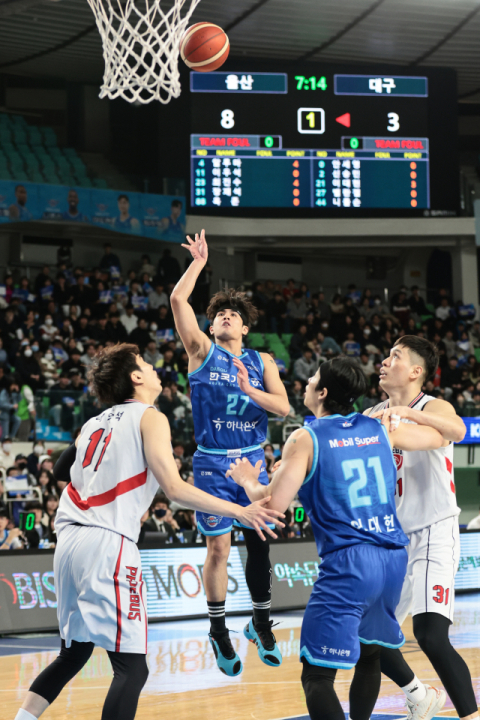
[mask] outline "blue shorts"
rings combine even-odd
[[[213,496],[245,507],[251,503],[242,486],[238,486],[232,478],[227,478],[226,473],[235,458],[224,455],[210,454],[197,450],[194,455],[193,460],[194,483],[196,487]],[[203,534],[209,536],[221,535],[231,532],[233,524],[242,528],[242,524],[231,518],[200,512],[196,512],[198,530]],[[243,454],[253,466],[261,459],[263,463],[258,482],[268,486],[269,481],[265,466],[264,452],[262,448]]]
[[[399,602],[407,565],[407,551],[403,548],[391,550],[371,544],[358,544],[326,554],[320,566],[319,575],[306,608],[302,626],[300,659],[305,658],[310,664],[334,668],[349,669],[355,666],[360,656],[360,643],[381,645],[392,648],[399,648],[406,642],[395,616],[395,610]]]

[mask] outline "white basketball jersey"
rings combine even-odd
[[[159,486],[153,474],[148,468],[144,453],[140,427],[141,418],[146,409],[152,406],[132,400],[120,405],[116,405],[90,420],[83,426],[77,448],[76,460],[71,469],[71,482],[62,493],[55,521],[56,530],[58,534],[65,526],[73,523],[105,528],[137,542],[140,531],[140,519],[150,506]]]
[[[425,528],[449,517],[456,516],[460,513],[456,500],[453,464],[453,442],[445,447],[428,451],[403,451],[397,448],[392,448],[397,469],[396,506],[398,519],[405,533],[409,534]],[[429,401],[434,400],[434,397],[421,393],[408,405],[416,410],[423,410]],[[369,415],[388,406],[388,400],[371,409]],[[402,422],[416,424],[403,418]]]

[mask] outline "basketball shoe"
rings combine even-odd
[[[261,660],[267,665],[275,667],[279,666],[282,662],[282,656],[277,646],[275,637],[271,629],[274,621],[269,621],[269,623],[256,628],[253,619],[244,627],[244,634],[246,638],[257,646],[258,654]]]
[[[242,672],[243,668],[242,662],[233,647],[229,635],[228,630],[221,635],[214,636],[209,632],[209,639],[216,659],[217,665],[222,673],[229,676],[237,676]]]
[[[439,710],[441,710],[445,704],[446,700],[446,694],[444,690],[440,690],[426,684],[427,693],[424,699],[420,702],[415,704],[406,699],[407,716],[407,720],[429,720],[435,716]]]

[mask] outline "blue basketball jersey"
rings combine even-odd
[[[385,429],[377,420],[352,412],[349,416],[333,415],[317,419],[304,428],[311,434],[314,445],[314,458],[311,470],[299,492],[299,497],[309,517],[320,556],[339,549],[361,543],[370,543],[387,548],[398,548],[408,545],[408,539],[404,533],[397,518],[395,505],[396,469],[393,459],[392,449]]]
[[[195,437],[200,449],[204,448],[223,452],[251,448],[265,441],[267,429],[267,412],[240,390],[237,380],[237,370],[233,363],[233,355],[213,342],[207,356],[201,367],[189,374]],[[239,357],[247,368],[251,386],[264,391],[263,373],[264,369],[263,362],[258,352],[248,349]]]

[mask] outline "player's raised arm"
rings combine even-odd
[[[171,295],[170,300],[176,327],[189,357],[191,366],[190,370],[196,369],[195,359],[201,362],[205,358],[211,345],[211,341],[207,337],[200,329],[194,312],[189,302],[189,298],[192,293],[198,278],[208,259],[208,248],[205,238],[205,232],[203,229],[200,235],[196,234],[194,242],[188,235],[189,246],[184,243],[183,247],[189,250],[194,259],[175,287]]]
[[[267,527],[267,523],[274,523],[280,527],[284,526],[278,519],[284,515],[275,509],[267,509],[268,497],[245,507],[214,497],[183,481],[178,472],[171,449],[170,428],[166,417],[152,408],[146,410],[141,421],[141,427],[145,456],[149,467],[168,498],[196,510],[233,518],[257,531],[261,538],[265,540],[262,529],[273,537],[277,536]]]
[[[267,486],[261,485],[258,481],[260,466],[258,462],[254,468],[246,458],[232,463],[227,473],[228,477],[232,477],[238,485],[242,486],[252,502],[271,496],[268,507],[284,512],[294,498],[302,485],[312,465],[314,452],[312,437],[308,431],[302,428],[292,433],[285,445],[280,466],[274,475],[272,482]]]
[[[242,361],[234,357],[233,362],[238,371],[237,377],[240,389],[266,411],[274,413],[280,416],[285,417],[290,412],[290,406],[285,387],[280,377],[278,369],[271,356],[266,353],[260,353],[264,364],[264,383],[266,392],[252,386],[249,381],[248,372]]]
[[[372,418],[381,419],[382,423],[386,429],[391,445],[405,451],[432,450],[440,448],[444,443],[443,437],[438,431],[431,427],[400,422],[400,416],[394,412],[395,408],[387,408],[373,414]]]

